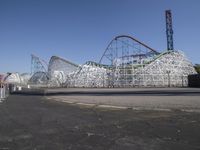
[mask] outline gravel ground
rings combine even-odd
[[[39,96],[33,96],[11,95],[7,100],[0,104],[0,150],[95,150],[161,150],[175,150],[179,149],[184,150],[195,150],[200,149],[200,113],[193,112],[171,111],[147,111],[127,109],[123,110],[116,110],[82,106],[69,104],[52,100]]]

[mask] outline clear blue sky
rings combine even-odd
[[[30,72],[30,54],[33,53],[48,61],[52,55],[57,55],[77,63],[81,64],[88,60],[98,61],[110,40],[117,35],[124,34],[131,35],[160,52],[166,50],[165,18],[164,11],[171,8],[173,16],[174,42],[175,49],[182,50],[186,53],[189,59],[194,63],[200,63],[200,0],[0,0],[0,72]]]

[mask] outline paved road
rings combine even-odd
[[[115,110],[83,107],[45,99],[44,97],[36,96],[11,95],[7,100],[0,104],[0,150],[95,150],[154,150],[175,150],[179,149],[184,150],[195,150],[200,149],[200,114],[176,111],[150,111],[122,110]]]
[[[196,111],[200,112],[200,88],[140,88],[118,89],[82,89],[77,88],[73,89],[48,89],[46,98],[69,103],[87,104],[94,105],[100,105],[100,106],[104,105],[122,107],[126,107],[136,109],[158,109],[167,110],[176,109],[186,111]]]

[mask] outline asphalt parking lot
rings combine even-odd
[[[200,149],[200,113],[196,112],[185,112],[177,110],[167,111],[140,110],[124,109],[111,109],[91,107],[65,103],[46,98],[43,96],[21,95],[10,95],[8,99],[0,104],[0,150],[71,150],[125,150],[123,149],[130,150],[175,150],[179,149],[184,150],[195,150]]]

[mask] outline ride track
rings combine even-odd
[[[137,43],[145,47],[151,51],[156,53],[159,54],[159,52],[158,52],[154,49],[141,42],[135,38],[131,36],[127,35],[120,35],[118,36],[117,36],[111,40],[104,52],[99,62],[100,65],[101,63],[101,62],[106,53],[113,42],[118,40],[122,38],[127,38],[132,40],[132,41]]]
[[[41,78],[37,76],[34,82],[37,84],[36,80],[39,80],[41,85],[43,83],[47,86],[58,87],[62,86],[67,87],[152,87],[181,86],[187,86],[187,75],[196,73],[192,64],[185,56],[181,51],[172,50],[161,53],[143,43],[129,35],[119,35],[112,39],[109,43],[100,59],[99,63],[92,61],[88,61],[82,65],[77,65],[60,57],[54,56],[51,58],[48,67],[48,71],[46,71],[47,78]],[[45,67],[41,67],[42,61],[37,57],[31,57],[35,59],[36,65],[35,69],[41,68],[41,73],[44,68]],[[36,67],[38,63],[40,66]]]

